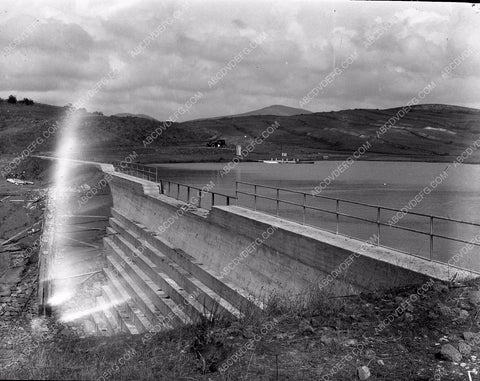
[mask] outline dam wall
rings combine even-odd
[[[301,295],[314,286],[320,287],[337,294],[349,294],[424,282],[430,278],[448,280],[452,275],[449,268],[445,265],[338,235],[237,206],[215,206],[209,211],[189,206],[183,202],[160,194],[158,184],[123,174],[114,173],[110,184],[114,209],[132,221],[144,225],[151,234],[162,239],[210,268],[218,279],[230,282],[259,298],[275,293],[281,295]],[[457,273],[457,279],[467,278],[468,273]]]

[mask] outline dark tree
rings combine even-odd
[[[15,96],[11,95],[10,95],[8,99],[8,103],[12,103],[13,104],[17,103],[17,100]]]

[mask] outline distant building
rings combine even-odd
[[[224,139],[219,139],[217,140],[208,142],[207,145],[209,147],[222,148],[226,147],[226,143]]]

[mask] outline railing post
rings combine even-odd
[[[187,189],[187,195],[188,203],[190,203],[190,186],[188,186]]]
[[[434,236],[433,235],[433,221],[434,217],[432,216],[430,216],[430,260],[432,259],[433,253]]]
[[[238,181],[235,181],[235,196],[238,200]]]
[[[177,200],[180,200],[180,184],[177,183]]]
[[[214,205],[214,197],[215,193],[213,192],[212,191],[211,202],[212,208]]]
[[[279,190],[277,187],[276,192],[276,215],[278,218],[279,214]]]
[[[202,192],[201,188],[199,191],[199,199],[198,208],[201,208]]]
[[[155,170],[155,182],[158,182],[158,167],[156,167]]]
[[[168,181],[168,195],[170,198],[171,190],[171,183],[172,182]]]
[[[228,207],[230,204],[230,197],[228,196],[226,196],[226,203]]]
[[[306,222],[306,193],[304,193],[303,196],[303,211],[302,222],[304,226]]]
[[[339,201],[337,198],[336,203],[336,234],[339,234]]]
[[[160,180],[160,194],[164,194],[163,184],[163,180],[161,178]]]
[[[256,195],[257,196],[256,192],[257,194],[257,185],[254,185],[254,209],[256,212],[256,197],[257,199]]]
[[[381,209],[379,206],[377,209],[377,246],[381,245],[380,244],[380,217]]]

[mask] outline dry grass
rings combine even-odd
[[[266,301],[266,309],[260,313],[247,313],[243,319],[232,322],[213,316],[195,325],[157,334],[152,341],[143,344],[141,336],[94,337],[82,340],[73,336],[56,335],[53,342],[44,343],[18,368],[0,372],[0,378],[31,379],[134,380],[321,380],[339,364],[343,364],[329,380],[357,380],[355,372],[358,365],[367,365],[373,374],[369,380],[433,380],[436,374],[442,374],[441,380],[466,380],[466,369],[452,363],[439,361],[434,357],[440,337],[445,335],[455,344],[463,331],[479,331],[476,307],[469,307],[469,318],[463,321],[447,316],[429,317],[430,312],[437,313],[439,303],[449,306],[453,312],[469,291],[480,287],[476,283],[447,291],[432,290],[413,305],[410,321],[402,315],[378,335],[375,331],[377,325],[398,307],[398,298],[404,298],[416,291],[414,287],[352,297],[334,297],[325,289],[313,288],[301,298],[289,298],[273,294]],[[133,350],[135,355],[123,365],[116,368],[122,355]],[[471,353],[480,357],[480,348],[474,347]],[[477,365],[464,358],[470,368]],[[363,350],[354,353],[359,344]],[[467,308],[465,302],[461,302],[462,308]],[[271,329],[263,329],[270,324]],[[254,345],[247,347],[252,340]]]

